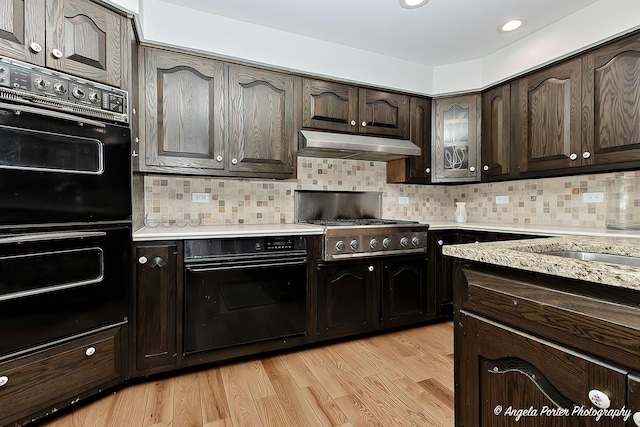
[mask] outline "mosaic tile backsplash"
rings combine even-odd
[[[494,183],[472,183],[461,186],[386,184],[386,163],[379,162],[298,157],[298,178],[294,180],[227,179],[168,175],[145,175],[144,180],[144,198],[146,222],[152,226],[198,224],[233,224],[294,223],[294,190],[357,191],[383,192],[383,217],[421,221],[453,220],[456,201],[466,201],[468,221],[511,224],[547,224],[605,228],[606,203],[583,203],[583,192],[606,192],[606,179],[619,175],[640,177],[640,171],[572,176],[567,177],[523,180]],[[209,203],[192,203],[192,193],[209,193]],[[496,196],[509,196],[509,203],[496,204]],[[408,197],[409,204],[399,205],[399,197]],[[631,203],[640,209],[640,197]]]

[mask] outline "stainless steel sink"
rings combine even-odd
[[[559,251],[542,252],[541,254],[571,258],[586,261],[592,261],[623,265],[638,267],[640,267],[640,258],[636,257],[588,252],[559,250]]]

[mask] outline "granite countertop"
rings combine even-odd
[[[322,227],[305,224],[236,224],[234,225],[208,225],[190,226],[192,225],[180,226],[176,225],[170,226],[159,226],[155,227],[147,226],[133,232],[133,241],[153,241],[164,240],[197,239],[229,237],[250,237],[273,236],[300,235],[319,235],[324,233]]]
[[[637,238],[577,236],[543,238],[443,246],[443,254],[458,258],[557,276],[640,290],[640,267],[636,267],[592,261],[586,261],[550,255],[540,254],[544,252],[561,250],[590,252],[637,257],[640,257],[640,242]]]

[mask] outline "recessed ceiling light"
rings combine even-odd
[[[497,31],[500,33],[505,33],[514,31],[521,28],[525,26],[527,22],[525,19],[519,18],[515,18],[517,19],[511,19],[503,23],[498,27]]]
[[[399,0],[401,7],[408,9],[414,9],[422,6],[426,4],[430,0]]]

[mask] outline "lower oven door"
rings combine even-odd
[[[11,234],[0,234],[0,328],[3,338],[0,342],[0,356],[26,348],[53,341],[102,326],[121,321],[128,316],[128,303],[130,299],[130,264],[131,228],[127,226],[111,226],[60,230],[43,232],[35,231]]]
[[[287,259],[279,259],[262,258],[252,261],[234,260],[196,264],[186,264],[185,291],[185,303],[184,350],[186,354],[297,336],[306,335],[306,256]]]

